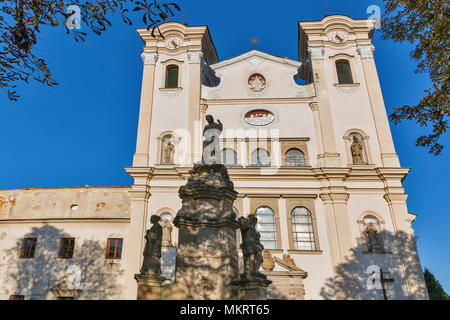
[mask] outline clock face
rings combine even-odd
[[[165,44],[165,45],[168,49],[173,50],[178,49],[183,44],[183,40],[181,38],[172,36],[166,39]]]
[[[347,33],[339,31],[334,31],[329,34],[329,40],[335,43],[345,43],[348,39]]]

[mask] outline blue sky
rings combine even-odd
[[[46,58],[55,78],[60,84],[54,87],[46,87],[38,83],[18,86],[21,97],[18,102],[10,102],[4,92],[0,91],[0,189],[34,187],[121,185],[132,185],[132,180],[121,167],[131,166],[135,149],[142,70],[141,54],[142,44],[134,28],[144,26],[138,21],[131,27],[124,24],[119,16],[112,19],[113,27],[101,36],[89,32],[87,42],[77,44],[70,35],[66,35],[64,28],[44,28],[39,37],[38,53]],[[221,61],[252,49],[249,38],[257,36],[260,40],[256,49],[273,54],[298,59],[297,21],[302,20],[320,20],[324,15],[323,7],[326,2],[328,14],[345,14],[355,18],[367,18],[366,7],[375,4],[383,8],[381,1],[319,1],[265,0],[229,1],[181,0],[182,14],[174,20],[184,22],[183,14],[188,14],[189,25],[208,25]],[[397,126],[391,125],[395,144],[402,166],[413,169],[403,183],[409,196],[407,203],[409,211],[418,215],[414,224],[422,266],[430,269],[450,294],[450,268],[449,241],[450,211],[445,199],[448,195],[450,140],[448,134],[440,141],[448,146],[439,158],[428,154],[425,149],[416,147],[413,142],[424,131],[412,123],[406,122]],[[389,114],[394,107],[418,102],[430,84],[427,75],[414,73],[416,63],[409,58],[410,44],[380,40],[380,31],[374,33],[375,57],[386,106]]]

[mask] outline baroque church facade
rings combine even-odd
[[[192,166],[202,158],[202,132],[207,114],[223,124],[224,129],[220,138],[221,156],[238,195],[233,208],[237,216],[257,215],[262,244],[265,248],[261,271],[273,282],[268,289],[268,299],[428,299],[412,225],[416,216],[408,212],[402,181],[410,170],[401,167],[394,146],[374,60],[373,20],[357,20],[341,15],[330,15],[319,21],[306,21],[298,23],[299,61],[293,60],[254,50],[220,62],[207,26],[188,26],[174,22],[163,23],[153,37],[147,29],[137,29],[143,43],[143,75],[136,150],[132,166],[124,169],[134,180],[134,185],[119,187],[76,187],[0,190],[0,299],[136,299],[137,285],[134,276],[142,266],[145,230],[151,226],[150,216],[161,215],[163,228],[162,268],[168,283],[173,282],[178,235],[172,222],[181,206],[178,190],[186,181]],[[235,239],[239,246],[240,237],[238,232]]]

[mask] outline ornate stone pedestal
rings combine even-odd
[[[236,230],[238,226],[232,206],[237,194],[229,177],[225,166],[219,164],[209,165],[196,164],[190,172],[190,176],[186,185],[180,188],[179,195],[182,200],[182,206],[174,220],[174,225],[179,228],[178,239],[178,247],[176,261],[176,284],[164,286],[164,299],[193,299],[198,300],[209,299],[213,300],[224,299],[236,299],[236,294],[230,284],[232,280],[238,278],[238,257],[236,245]]]
[[[238,291],[238,300],[267,300],[267,290],[268,286],[273,282],[262,278],[256,278],[244,279],[240,279],[232,282],[232,285],[236,287]]]
[[[162,300],[161,293],[161,289],[162,283],[167,279],[160,275],[154,274],[156,275],[149,275],[135,274],[134,278],[138,281],[138,287],[137,300]]]

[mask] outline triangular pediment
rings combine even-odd
[[[285,57],[281,57],[256,50],[253,50],[234,57],[220,62],[215,64],[211,65],[211,67],[214,71],[218,71],[225,68],[229,67],[229,66],[243,62],[248,62],[252,64],[256,67],[263,61],[269,61],[281,64],[285,66],[291,67],[297,69],[301,66],[302,63]]]

